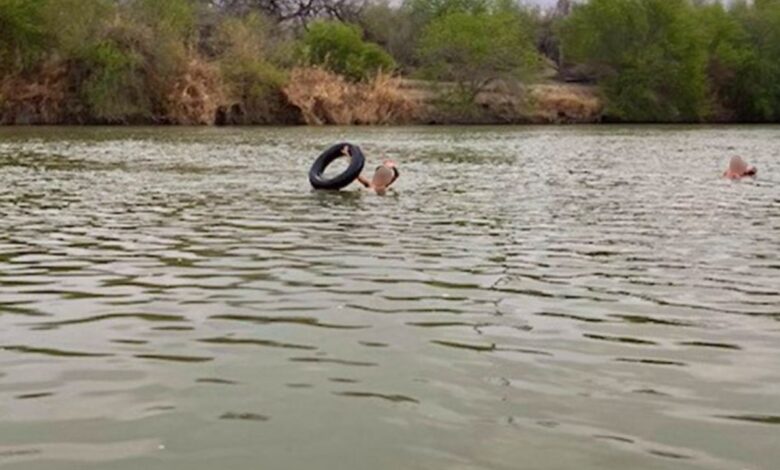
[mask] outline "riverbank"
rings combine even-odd
[[[269,91],[261,102],[248,103],[227,93],[213,71],[204,63],[191,63],[187,74],[173,84],[165,102],[159,104],[154,114],[110,121],[95,119],[77,99],[74,81],[66,66],[52,66],[44,69],[33,79],[26,77],[7,78],[0,83],[0,125],[144,124],[181,125],[366,125],[433,124],[519,124],[594,123],[602,121],[603,106],[597,87],[552,81],[514,86],[498,81],[483,89],[474,100],[465,102],[454,97],[454,84],[416,80],[380,74],[368,82],[353,82],[320,68],[299,68],[292,71],[286,85],[280,89]]]

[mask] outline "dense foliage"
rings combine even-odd
[[[359,27],[335,21],[322,21],[312,24],[303,36],[304,55],[312,64],[324,66],[332,71],[343,75],[354,80],[361,80],[369,78],[380,70],[389,71],[395,68],[395,62],[391,56],[376,44],[363,41]]]
[[[44,0],[0,0],[0,67],[6,71],[22,68],[29,64],[44,47],[44,35],[41,14],[41,6]]]
[[[424,30],[419,50],[421,59],[430,77],[439,80],[453,81],[458,84],[461,93],[471,100],[487,85],[496,78],[521,79],[529,76],[538,66],[540,60],[532,39],[532,28],[524,21],[522,16],[508,11],[480,12],[455,11],[435,17]]]
[[[707,113],[706,46],[704,36],[698,28],[692,5],[685,0],[591,0],[588,4],[575,9],[563,28],[564,49],[568,59],[591,65],[600,81],[609,102],[608,112],[622,119],[646,121],[671,120],[698,120]]]
[[[472,101],[492,81],[521,83],[545,77],[581,81],[599,86],[606,104],[605,113],[611,119],[630,121],[776,121],[780,119],[780,0],[587,0],[579,2],[560,0],[557,9],[543,10],[513,0],[0,0],[0,121],[16,114],[45,115],[51,122],[213,122],[213,115],[232,108],[243,122],[270,122],[270,114],[284,106],[279,95],[296,67],[317,66],[342,76],[351,83],[371,81],[381,71],[451,83],[460,90],[460,97]]]
[[[574,8],[572,14],[563,22],[560,33],[567,61],[587,65],[603,90],[608,102],[607,112],[616,118],[631,121],[693,121],[708,120],[775,121],[780,115],[780,0],[733,1],[728,8],[718,1],[662,0],[592,0]]]

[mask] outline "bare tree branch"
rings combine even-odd
[[[354,20],[366,4],[368,0],[211,0],[211,4],[218,9],[234,15],[244,15],[254,11],[258,11],[279,22],[294,22],[304,25],[315,19],[326,18],[344,21]]]

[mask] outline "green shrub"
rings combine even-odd
[[[405,0],[403,6],[411,12],[413,16],[427,24],[436,19],[455,13],[462,13],[476,15],[487,13],[494,5],[494,0]]]
[[[144,55],[146,63],[145,69],[149,71],[152,78],[160,83],[167,83],[181,74],[190,58],[190,52],[196,40],[196,12],[193,0],[130,0],[123,10],[123,27],[127,39],[137,43],[129,45]]]
[[[336,73],[343,75],[353,80],[364,80],[381,70],[388,71],[395,69],[395,63],[391,56],[378,45],[366,42],[362,39],[360,29],[356,26],[333,21],[314,23],[304,35],[302,41],[306,59],[312,64],[321,65]]]
[[[730,80],[720,83],[728,104],[732,107],[739,119],[746,121],[780,121],[780,0],[757,0],[751,5],[737,3],[730,15],[739,26],[729,41],[718,45],[715,57],[731,68]]]
[[[480,14],[488,11],[494,0],[404,0],[400,7],[393,5],[397,0],[384,0],[380,2],[370,2],[361,10],[359,22],[365,33],[366,38],[381,45],[407,71],[416,70],[420,65],[418,53],[419,41],[426,27],[434,20],[451,13],[460,12],[472,14]]]
[[[386,3],[371,3],[362,9],[358,21],[365,34],[366,40],[379,44],[404,68],[410,69],[416,65],[415,48],[420,29],[417,24],[409,9],[394,7]]]
[[[115,15],[116,9],[112,0],[46,0],[41,16],[43,26],[52,38],[52,50],[56,51],[64,58],[68,59],[80,55],[87,49],[94,47],[99,38],[101,32],[106,26],[107,21]]]
[[[143,23],[152,27],[157,36],[163,36],[177,39],[188,44],[193,40],[196,32],[196,12],[193,0],[132,0],[129,5],[131,11]]]
[[[249,107],[259,104],[271,97],[273,93],[278,92],[286,82],[286,73],[260,58],[249,61],[240,61],[230,60],[222,62],[223,77],[234,97],[242,101]]]
[[[249,122],[262,122],[268,119],[269,115],[277,104],[279,93],[287,79],[285,72],[275,65],[270,58],[274,53],[274,43],[269,36],[272,29],[271,23],[260,15],[252,14],[242,18],[228,18],[219,25],[215,40],[216,44],[213,49],[217,55],[225,84],[230,97],[243,105]]]
[[[601,86],[607,98],[607,113],[624,120],[637,121],[679,121],[698,120],[706,116],[708,109],[708,86],[706,72],[707,57],[704,36],[695,18],[695,11],[688,0],[592,0],[588,3],[577,6],[562,28],[564,54],[568,59],[586,63],[597,71]]]
[[[460,90],[458,94],[471,102],[481,90],[495,79],[520,80],[527,79],[536,71],[540,63],[540,59],[533,42],[532,29],[517,14],[506,12],[471,14],[463,12],[454,12],[436,19],[425,29],[421,42],[419,53],[427,77],[438,80],[454,81]]]
[[[23,69],[35,63],[45,49],[47,36],[42,26],[41,11],[45,0],[0,0],[0,73]]]
[[[89,74],[81,88],[81,93],[92,117],[105,122],[126,122],[150,117],[151,111],[149,98],[140,69],[142,59],[131,51],[122,50],[115,42],[108,40],[97,43],[91,48],[84,51],[83,59]]]

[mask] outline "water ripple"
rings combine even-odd
[[[780,322],[780,200],[778,195],[780,139],[775,127],[595,127],[361,128],[0,128],[0,395],[6,400],[0,427],[0,465],[83,469],[92,465],[128,467],[248,468],[262,461],[271,467],[406,468],[515,468],[520,460],[533,468],[773,469],[780,457],[771,427],[778,425]],[[312,158],[331,142],[348,139],[362,145],[371,167],[383,157],[400,162],[402,178],[385,198],[360,190],[314,192],[305,179]],[[760,168],[759,179],[731,182],[718,177],[731,154],[741,154]]]

